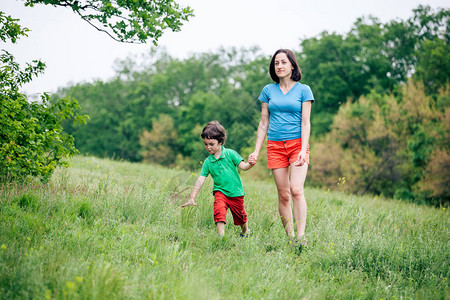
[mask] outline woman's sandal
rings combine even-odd
[[[290,242],[295,248],[295,250],[297,254],[301,254],[303,250],[304,250],[308,247],[308,243],[307,239],[303,236],[299,237],[301,238],[291,238]]]

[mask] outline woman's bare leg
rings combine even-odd
[[[305,230],[307,214],[307,206],[305,197],[304,192],[304,185],[306,178],[308,168],[308,164],[304,164],[303,166],[295,166],[291,165],[290,184],[290,189],[292,197],[293,202],[293,206],[294,218],[296,226],[297,232],[297,238],[301,237],[305,234]]]
[[[290,200],[291,194],[290,190],[289,169],[288,167],[284,168],[273,169],[273,174],[278,191],[279,209],[280,216],[287,235],[290,237],[294,237],[295,235],[293,224],[292,209],[291,210]]]

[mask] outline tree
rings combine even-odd
[[[19,88],[44,70],[45,66],[41,61],[32,61],[23,71],[9,52],[2,50],[0,58],[0,181],[13,180],[23,180],[29,175],[39,177],[44,181],[48,180],[56,167],[67,165],[65,159],[77,152],[73,144],[73,137],[63,132],[62,121],[69,118],[73,118],[75,122],[85,122],[87,117],[78,115],[76,111],[79,107],[76,101],[67,97],[51,103],[49,94],[44,93],[41,97],[41,102],[29,102],[24,94],[19,92]],[[20,36],[26,36],[27,29],[20,26],[15,19],[0,12],[0,39],[15,43]]]
[[[169,116],[161,113],[158,120],[154,119],[152,121],[153,125],[151,131],[144,130],[139,137],[139,142],[141,146],[141,154],[145,162],[158,163],[170,167],[176,165],[177,145],[178,135],[175,128],[173,119]]]
[[[174,0],[161,0],[157,1],[141,0],[134,0],[130,1],[124,0],[25,0],[25,5],[33,7],[36,4],[43,4],[55,6],[67,7],[80,16],[84,20],[98,30],[104,32],[116,41],[133,43],[138,42],[142,43],[150,39],[156,45],[158,40],[162,35],[164,30],[169,28],[173,31],[179,31],[183,23],[193,16],[193,11],[190,7],[182,8]]]
[[[449,22],[450,10],[446,9],[440,9],[433,11],[429,6],[419,6],[414,12],[414,16],[406,21],[396,19],[383,25],[376,17],[359,18],[353,25],[352,29],[345,35],[323,32],[317,37],[306,39],[301,42],[300,65],[304,71],[304,77],[303,82],[311,85],[315,96],[319,101],[315,103],[311,121],[314,136],[319,136],[330,130],[332,119],[342,104],[346,103],[348,99],[353,102],[374,90],[379,93],[398,93],[400,86],[407,83],[410,77],[414,77],[426,83],[427,94],[435,93],[447,84],[449,76],[449,60],[448,55],[450,40]]]
[[[449,88],[441,90],[437,99],[426,95],[424,86],[419,82],[410,81],[403,88],[397,97],[372,93],[359,99],[355,102],[348,102],[340,108],[333,121],[331,130],[321,142],[315,144],[312,150],[311,180],[316,184],[336,188],[355,193],[368,193],[431,203],[448,205],[450,194],[448,182],[448,171],[450,147],[448,134],[450,113]],[[343,185],[338,179],[345,177],[347,183]]]
[[[25,95],[19,92],[19,88],[44,70],[45,64],[40,61],[34,61],[22,71],[12,55],[3,49],[0,58],[0,158],[0,180],[18,179],[22,180],[29,175],[41,177],[43,180],[47,180],[57,165],[66,165],[64,159],[77,152],[74,143],[74,138],[63,131],[62,122],[68,119],[78,122],[86,123],[88,116],[81,116],[76,112],[80,107],[77,101],[69,97],[51,99],[49,95],[45,93],[41,96],[41,102],[29,102]],[[149,39],[156,45],[164,29],[169,28],[175,31],[179,31],[183,21],[194,15],[190,7],[182,8],[172,0],[151,1],[139,0],[126,1],[92,0],[79,1],[75,0],[24,0],[26,6],[33,6],[37,4],[44,4],[56,6],[69,7],[83,19],[99,30],[106,33],[115,40],[123,42],[144,42]],[[29,30],[20,26],[16,20],[0,11],[0,39],[4,42],[8,40],[15,43],[20,36],[26,36]],[[126,116],[124,121],[119,120],[116,129],[127,137],[126,141],[137,139],[137,132]],[[118,143],[117,150],[122,151],[121,155],[129,159],[129,143]],[[75,130],[72,126],[68,126],[71,130]],[[136,154],[137,150],[130,152]]]
[[[426,90],[428,94],[437,94],[440,88],[445,88],[450,82],[450,58],[448,54],[450,51],[450,44],[441,39],[437,39],[433,40],[428,40],[424,42],[420,50],[417,51],[417,55],[418,63],[415,74],[415,78],[416,78],[424,83]]]
[[[159,126],[169,117],[173,120],[179,142],[174,147],[182,159],[183,167],[196,169],[199,161],[203,161],[205,156],[204,148],[199,146],[201,129],[211,120],[220,120],[229,132],[228,145],[237,151],[252,144],[248,139],[253,139],[260,112],[256,95],[250,97],[253,81],[245,78],[259,79],[259,90],[267,80],[267,62],[264,60],[264,71],[259,66],[255,75],[254,64],[249,69],[246,64],[252,64],[251,57],[257,56],[255,50],[220,49],[218,52],[195,54],[184,60],[175,59],[160,50],[152,51],[138,62],[128,59],[119,62],[116,67],[117,76],[106,82],[99,81],[92,83],[78,84],[59,91],[60,95],[66,95],[80,100],[82,113],[92,116],[88,127],[73,128],[68,122],[63,125],[75,138],[75,145],[81,152],[102,157],[118,157],[132,161],[139,161],[143,160],[167,164],[163,154],[173,155],[166,151],[150,159],[146,152],[149,147],[142,139],[153,142],[157,133],[152,130],[155,124]],[[153,138],[149,138],[148,134],[143,134],[144,130],[148,133],[152,133]],[[177,157],[177,164],[182,161]]]
[[[313,90],[314,96],[318,100],[313,107],[314,112],[311,117],[312,127],[312,134],[317,137],[327,132],[332,122],[333,115],[337,112],[341,104],[345,103],[349,98],[353,100],[357,98],[366,91],[367,81],[367,70],[363,67],[364,61],[358,58],[361,46],[356,38],[346,38],[338,34],[323,32],[319,37],[304,40],[301,44],[303,51],[299,54],[300,62],[304,77],[301,82],[310,85]]]

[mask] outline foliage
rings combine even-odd
[[[437,101],[426,95],[422,84],[411,82],[405,86],[399,99],[374,93],[353,103],[349,102],[340,109],[333,122],[332,129],[323,141],[314,146],[311,178],[318,185],[335,186],[339,189],[355,193],[369,193],[412,199],[422,199],[434,204],[450,204],[450,193],[447,174],[448,158],[449,153],[448,118],[450,104],[448,91],[443,91]],[[335,178],[345,178],[347,183],[338,182]],[[332,151],[326,148],[332,144]]]
[[[89,126],[83,128],[79,127],[75,127],[69,122],[63,123],[67,132],[75,137],[75,146],[82,153],[88,153],[98,156],[106,156],[110,157],[115,156],[132,161],[137,160],[139,147],[138,140],[139,130],[133,126],[138,118],[144,128],[148,121],[140,119],[136,116],[135,112],[145,112],[143,100],[146,100],[141,96],[146,94],[145,87],[134,89],[124,84],[121,80],[118,79],[113,81],[105,83],[98,81],[91,84],[80,84],[72,88],[75,92],[66,94],[72,98],[78,99],[82,108],[79,112],[88,114],[90,118]],[[129,96],[125,98],[124,90],[128,88],[134,90]]]
[[[310,248],[298,255],[287,239],[278,213],[276,188],[273,182],[244,180],[246,210],[252,235],[245,239],[239,237],[240,226],[234,226],[229,213],[223,240],[217,237],[212,211],[213,199],[211,194],[212,182],[208,180],[199,195],[196,207],[180,209],[197,176],[189,172],[149,165],[77,156],[72,159],[73,168],[58,168],[48,185],[33,183],[26,185],[8,184],[0,187],[0,293],[6,299],[28,298],[51,299],[302,299],[401,299],[447,299],[449,295],[450,262],[448,210],[369,196],[360,197],[339,192],[327,192],[309,188],[305,190],[308,203],[307,236]]]
[[[76,100],[66,97],[55,100],[51,104],[49,95],[44,93],[41,97],[41,103],[28,101],[25,95],[19,93],[19,88],[45,69],[45,65],[40,61],[35,61],[22,71],[10,53],[3,51],[0,57],[1,64],[0,69],[1,97],[0,126],[0,154],[2,158],[0,165],[0,180],[23,179],[28,175],[41,176],[43,180],[48,180],[56,166],[65,164],[64,159],[77,152],[73,142],[73,137],[63,132],[62,121],[66,119],[71,119],[75,122],[86,122],[86,116],[79,116],[75,111],[80,108]],[[99,30],[105,32],[114,39],[123,42],[144,42],[149,39],[156,45],[164,29],[168,28],[178,32],[183,22],[193,15],[192,10],[188,7],[183,9],[174,1],[151,2],[145,1],[98,1],[94,0],[82,1],[25,0],[25,5],[32,7],[36,4],[46,4],[57,6],[69,7],[83,19]],[[29,30],[20,26],[16,20],[0,11],[0,39],[5,42],[9,40],[14,43]],[[137,133],[130,128],[130,122],[126,117],[124,122],[119,123],[118,130],[126,135],[133,135],[137,138]],[[121,154],[126,157],[130,145],[126,143],[120,143],[117,148],[123,150]]]
[[[72,118],[76,121],[85,121],[85,117],[80,116],[75,112],[79,107],[76,101],[67,97],[51,103],[49,95],[45,93],[41,96],[41,102],[29,102],[24,94],[19,92],[19,88],[44,70],[45,66],[41,61],[34,61],[22,70],[11,54],[3,50],[0,56],[0,155],[0,180],[23,180],[29,175],[41,177],[44,181],[48,180],[57,165],[66,165],[65,158],[76,153],[73,143],[73,137],[63,132],[62,120]],[[26,35],[27,29],[20,26],[16,20],[0,12],[0,19],[2,26],[0,33],[0,37],[3,41],[10,40],[15,43],[21,35]]]
[[[172,0],[156,1],[140,0],[126,1],[96,0],[66,0],[62,1],[58,0],[24,0],[26,5],[31,7],[38,4],[67,7],[77,14],[83,19],[98,30],[104,32],[115,40],[122,42],[143,42],[150,40],[156,45],[158,40],[162,35],[164,30],[169,28],[173,31],[179,31],[183,23],[193,16],[193,12],[190,7],[182,8],[179,4]]]
[[[416,78],[424,83],[426,90],[428,94],[437,94],[440,88],[445,88],[450,82],[450,58],[448,54],[450,51],[450,44],[440,39],[434,40],[426,40],[423,44],[417,55],[418,63],[415,74],[415,78]]]
[[[118,76],[109,82],[98,82],[75,85],[59,91],[59,95],[66,95],[80,100],[83,113],[89,114],[92,120],[87,128],[74,128],[69,124],[65,124],[67,131],[76,137],[75,144],[81,152],[103,157],[118,157],[133,161],[140,161],[145,151],[147,161],[161,163],[174,162],[172,151],[180,155],[178,162],[183,162],[183,166],[194,169],[198,167],[198,162],[204,160],[205,154],[200,137],[201,130],[205,124],[211,120],[219,120],[226,128],[229,136],[227,146],[238,151],[250,145],[254,136],[254,127],[259,116],[259,105],[239,83],[246,81],[242,76],[247,74],[240,70],[246,65],[235,62],[255,55],[256,50],[243,50],[237,56],[237,50],[231,49],[212,53],[197,54],[183,61],[176,60],[164,54],[163,50],[150,52],[141,64],[141,69],[137,71],[135,62],[126,61],[118,62],[117,68]],[[149,155],[149,149],[153,149],[148,139],[156,120],[160,120],[162,114],[173,120],[173,130],[167,136],[177,136],[177,141],[171,144],[172,150],[160,152],[158,157]],[[156,139],[162,141],[165,136],[161,136]],[[156,135],[167,133],[163,131]]]
[[[152,162],[157,161],[161,164],[171,167],[175,166],[176,162],[176,157],[178,142],[177,144],[178,135],[175,129],[173,120],[169,115],[159,114],[159,120],[153,119],[151,132],[144,130],[140,136],[139,140],[141,147],[143,162]]]
[[[0,39],[4,42],[8,42],[6,41],[11,40],[12,43],[16,43],[18,38],[20,38],[20,36],[27,36],[27,32],[30,30],[26,28],[21,26],[17,23],[18,19],[14,19],[11,17],[0,11]]]
[[[429,6],[419,6],[414,12],[413,17],[405,21],[395,20],[382,24],[376,17],[359,18],[354,24],[352,29],[346,35],[324,32],[317,37],[303,40],[301,44],[300,58],[300,64],[304,72],[304,82],[311,85],[316,99],[320,99],[314,105],[314,112],[312,118],[313,136],[319,136],[328,131],[332,122],[333,115],[338,111],[340,106],[349,100],[353,102],[374,90],[380,93],[396,93],[398,85],[405,83],[415,73],[416,78],[427,83],[427,93],[436,92],[448,83],[448,57],[450,29],[448,26],[449,22],[450,10],[446,9],[431,10]]]

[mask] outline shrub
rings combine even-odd
[[[44,181],[48,179],[58,165],[66,166],[65,158],[77,153],[73,141],[73,137],[63,132],[62,121],[73,117],[75,122],[86,122],[87,116],[79,116],[75,111],[80,108],[76,100],[68,98],[57,99],[51,102],[48,94],[44,92],[39,101],[29,101],[25,95],[19,92],[19,88],[44,70],[45,64],[40,61],[32,61],[23,71],[15,60],[13,55],[2,49],[0,56],[0,175],[0,181],[13,180],[23,180],[29,175],[39,177]],[[0,37],[4,42],[8,39],[15,43],[19,36],[26,35],[27,29],[20,26],[16,20],[0,12]]]

